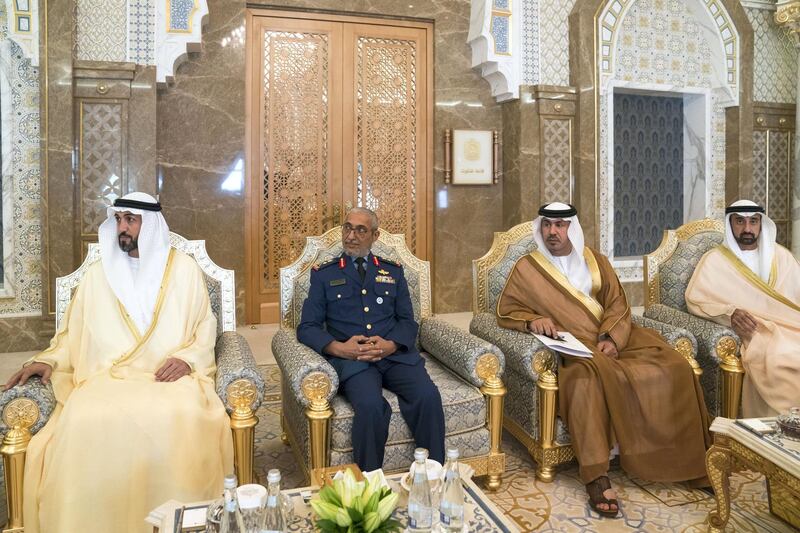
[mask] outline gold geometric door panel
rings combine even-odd
[[[357,23],[350,17],[331,16],[325,20],[310,20],[318,14],[282,13],[267,17],[250,10],[247,23],[248,161],[246,236],[247,279],[247,323],[277,322],[279,269],[295,260],[304,247],[306,236],[317,235],[342,222],[345,211],[354,204],[377,210],[383,228],[407,234],[410,248],[425,259],[429,253],[430,124],[427,119],[432,96],[428,81],[430,28],[399,22],[389,26]]]
[[[355,100],[345,103],[345,114],[350,104],[355,118],[353,153],[345,149],[345,161],[351,161],[353,166],[345,175],[355,176],[354,193],[357,205],[368,207],[378,214],[382,227],[393,233],[406,233],[409,248],[420,257],[428,256],[426,223],[427,183],[427,151],[426,104],[427,70],[419,67],[426,64],[427,46],[425,29],[352,24],[345,29],[345,46],[355,53],[345,56],[345,86],[355,88],[349,94]],[[351,57],[355,63],[352,67],[347,63]]]

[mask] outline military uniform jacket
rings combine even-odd
[[[312,269],[309,294],[303,305],[301,320],[296,332],[298,340],[324,356],[332,365],[342,381],[368,368],[370,363],[340,358],[323,353],[323,348],[334,340],[343,342],[355,335],[378,336],[395,342],[399,349],[386,360],[412,365],[421,359],[415,344],[419,327],[414,319],[412,303],[402,267],[397,263],[380,258],[370,253],[365,264],[366,274],[363,285],[352,257],[346,255],[318,266]]]

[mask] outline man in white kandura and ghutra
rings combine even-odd
[[[193,258],[169,247],[169,231],[158,201],[145,193],[132,193],[115,201],[98,232],[102,258],[87,270],[49,348],[34,357],[6,383],[6,389],[39,374],[45,384],[51,381],[58,405],[46,426],[29,442],[24,478],[24,520],[26,533],[59,533],[88,531],[109,533],[149,531],[143,520],[151,509],[167,500],[194,501],[210,499],[221,494],[224,475],[233,472],[233,447],[227,414],[214,389],[216,324],[201,269]]]
[[[739,200],[726,209],[724,243],[708,252],[701,258],[687,287],[685,295],[688,309],[691,313],[731,327],[743,341],[741,358],[745,371],[742,396],[742,412],[745,417],[774,416],[800,404],[800,263],[788,250],[776,243],[776,225],[766,214],[764,208],[749,200]]]

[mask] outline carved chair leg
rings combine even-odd
[[[3,529],[3,533],[14,533],[24,531],[23,516],[23,477],[27,446],[31,436],[27,430],[12,429],[5,437],[0,452],[3,456],[3,463],[5,471],[5,484],[7,500],[8,518],[7,529]]]
[[[253,460],[254,454],[254,429],[258,420],[252,408],[253,402],[256,396],[256,387],[252,382],[246,379],[240,379],[231,383],[227,388],[228,400],[233,409],[230,418],[234,444],[234,462],[237,479],[240,485],[254,482]]]
[[[558,384],[553,373],[541,373],[537,383],[537,390],[539,410],[539,442],[541,449],[539,453],[540,457],[536,473],[538,480],[545,482],[553,482],[555,474],[555,466],[552,462],[553,454],[548,452],[557,447],[555,440],[556,431],[557,401]]]
[[[490,432],[490,454],[488,459],[487,488],[494,491],[500,488],[503,473],[505,469],[505,455],[502,450],[503,407],[505,395],[507,391],[501,379],[495,376],[485,380],[481,391],[487,399],[488,404],[487,417],[487,425]]]
[[[734,419],[738,418],[741,402],[741,398],[744,374],[744,370],[741,364],[735,365],[729,365],[722,363],[720,367],[722,374],[722,406],[721,415],[727,418]]]
[[[329,444],[330,440],[329,429],[329,423],[333,412],[329,407],[324,409],[318,409],[310,408],[306,411],[306,415],[309,421],[309,428],[311,469],[326,468],[330,464]]]
[[[235,411],[231,418],[231,423],[234,445],[234,458],[235,470],[239,485],[254,483],[254,429],[259,419],[251,411],[249,417],[241,418],[237,418]]]
[[[38,406],[29,398],[16,398],[7,404],[2,413],[3,418],[10,429],[5,436],[0,447],[5,471],[5,484],[7,501],[8,517],[7,528],[2,531],[5,533],[20,533],[24,532],[23,511],[23,499],[24,471],[27,447],[32,437],[30,429],[39,419],[40,413]]]

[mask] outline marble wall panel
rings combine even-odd
[[[245,49],[235,43],[222,47],[222,41],[244,23],[245,5],[243,1],[209,0],[209,23],[204,32],[203,53],[192,53],[176,74],[174,83],[157,94],[158,167],[161,199],[170,228],[188,237],[206,239],[210,256],[222,266],[236,270],[239,317],[244,303],[244,190],[221,186],[236,170],[237,162],[244,157],[245,120],[244,109]],[[411,4],[385,0],[270,0],[270,6],[297,9],[316,9],[373,16],[413,17],[433,20],[435,49],[434,166],[434,303],[436,312],[467,311],[471,305],[471,259],[479,257],[489,249],[494,231],[502,231],[502,185],[471,187],[445,185],[443,178],[443,129],[502,129],[502,109],[491,97],[488,84],[470,68],[470,50],[466,42],[469,23],[470,3],[457,0],[442,0]]]
[[[137,66],[135,74],[131,84],[131,92],[128,104],[128,149],[127,153],[128,163],[128,191],[142,191],[153,195],[157,194],[156,171],[156,66]]]
[[[74,223],[73,184],[73,61],[72,53],[73,49],[74,5],[70,2],[51,2],[47,3],[48,15],[47,37],[48,47],[47,54],[48,84],[46,90],[47,121],[46,158],[42,168],[44,179],[42,204],[44,228],[43,261],[45,265],[46,279],[43,288],[43,309],[46,314],[54,313],[55,304],[55,278],[69,274],[76,267],[74,253],[74,235],[71,229]]]

